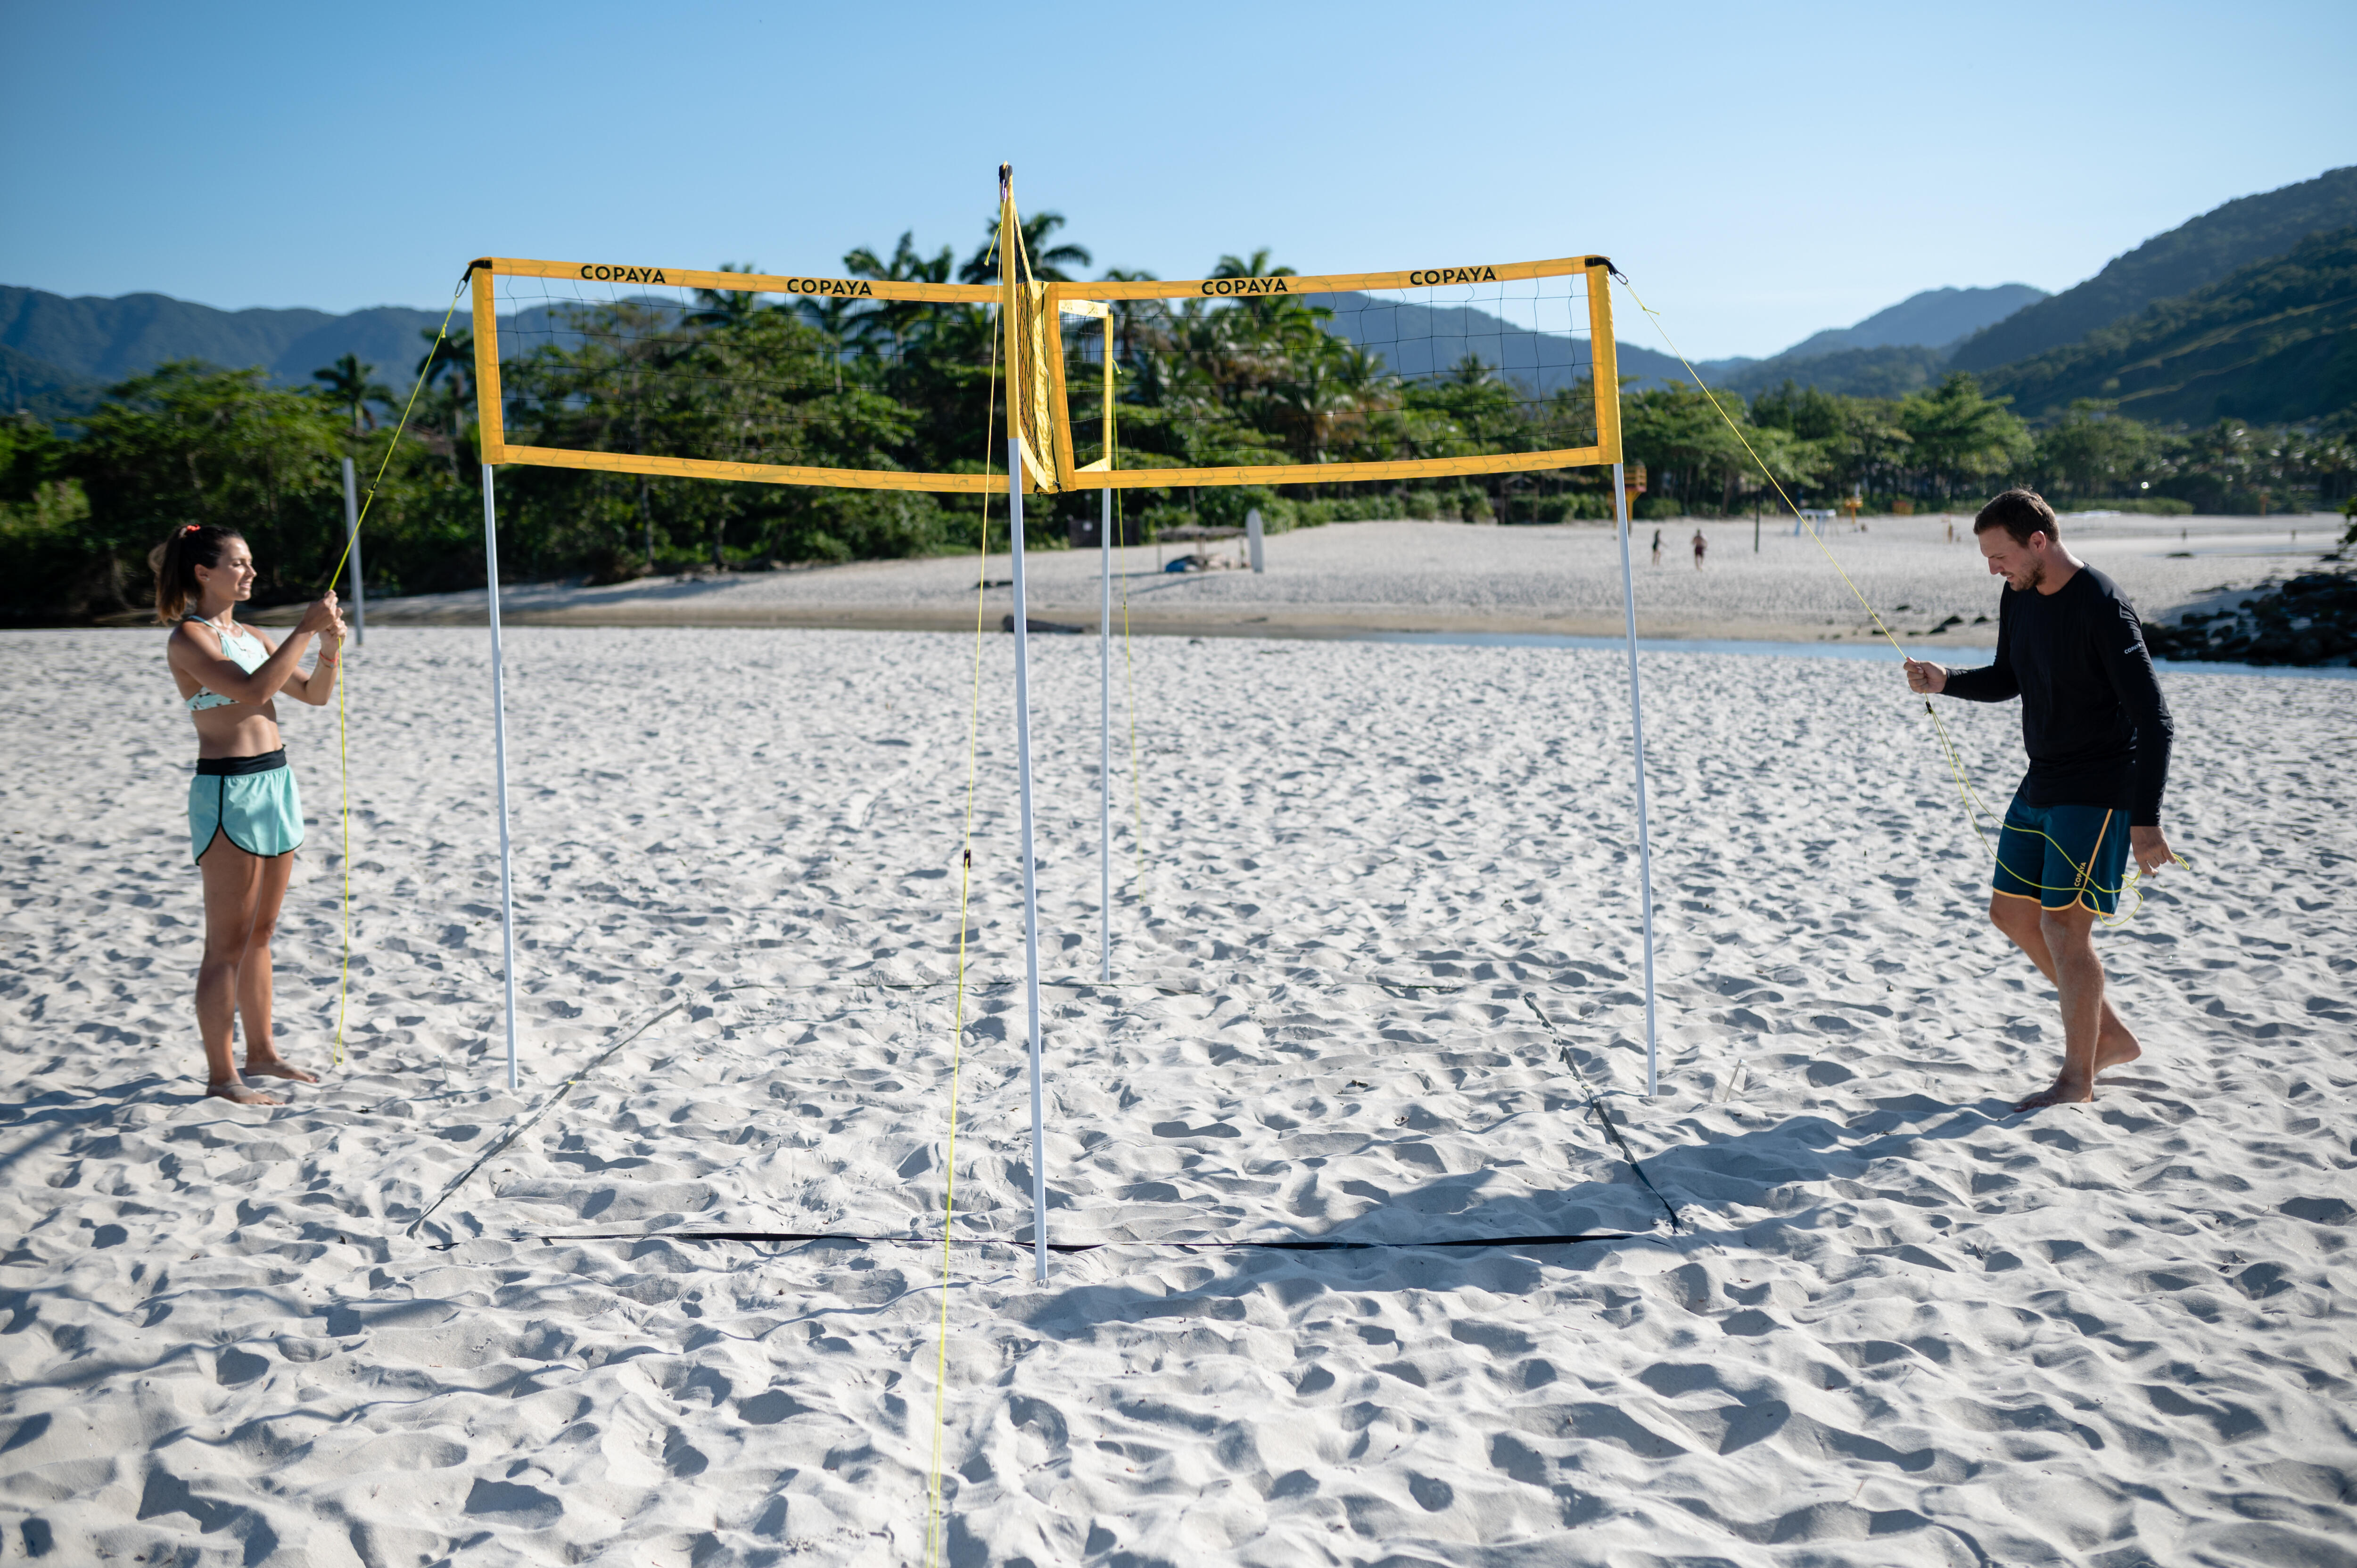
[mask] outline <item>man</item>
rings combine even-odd
[[[2029,770],[2004,820],[1989,918],[2058,988],[2065,1038],[2065,1059],[2054,1085],[2017,1103],[2017,1112],[2093,1100],[2095,1075],[2140,1055],[2137,1041],[2104,998],[2104,974],[2091,940],[2095,918],[2114,914],[2130,854],[2142,873],[2152,874],[2174,858],[2158,822],[2173,731],[2136,615],[2112,580],[2077,558],[2060,542],[2057,515],[2040,495],[2017,488],[1995,498],[1975,519],[1975,535],[1991,574],[2005,577],[1994,663],[1963,671],[1910,659],[1904,667],[1910,690],[1988,703],[2021,696]]]
[[[1703,569],[1707,542],[1701,530],[1697,528],[1691,541],[1695,570]]]

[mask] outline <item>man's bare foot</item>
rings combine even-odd
[[[221,1098],[236,1104],[270,1106],[282,1103],[276,1098],[248,1087],[241,1079],[233,1079],[229,1080],[209,1080],[205,1091],[207,1097]]]
[[[316,1084],[318,1080],[316,1076],[295,1067],[281,1058],[273,1056],[256,1059],[250,1053],[242,1069],[244,1074],[272,1077],[292,1081]]]
[[[2106,1029],[2099,1034],[2096,1048],[2095,1069],[2097,1072],[2136,1059],[2141,1054],[2140,1046],[2135,1036],[2123,1026],[2115,1031]]]

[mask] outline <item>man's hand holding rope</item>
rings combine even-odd
[[[2152,826],[2132,826],[2129,832],[2130,851],[2141,875],[2154,875],[2171,862],[2182,864],[2169,845],[2161,827]]]

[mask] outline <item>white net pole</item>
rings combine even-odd
[[[1016,695],[1021,856],[1026,942],[1028,1026],[1030,1074],[1036,1274],[1041,1283],[1047,1280],[1048,1246],[1045,1205],[1042,1058],[1032,768],[1028,680],[1028,611],[1025,577],[1022,447],[1020,437],[1009,438],[1009,508],[1013,602],[1012,629],[1016,638]]]
[[[352,608],[352,625],[355,646],[365,646],[365,597],[360,539],[357,484],[353,459],[346,456],[342,461],[342,473],[348,528],[348,553],[350,570],[350,582]]]
[[[1623,578],[1641,869],[1641,901],[1642,916],[1646,1020],[1647,1096],[1658,1093],[1658,1075],[1653,918],[1650,875],[1650,852],[1642,729],[1631,561],[1630,524],[1622,464],[1612,466],[1614,499]]]
[[[1110,821],[1110,620],[1112,610],[1112,533],[1114,526],[1113,491],[1109,487],[1102,492],[1100,655],[1101,715],[1100,735],[1101,896],[1102,927],[1100,980],[1109,983],[1112,979],[1111,957],[1113,931]]]
[[[507,1084],[511,1090],[518,1087],[517,988],[512,890],[512,863],[506,746],[504,692],[493,466],[486,465],[481,468],[494,714],[496,801],[499,821],[504,982]]]

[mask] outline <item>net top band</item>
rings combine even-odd
[[[1560,276],[1609,268],[1609,257],[1584,255],[1528,262],[1445,266],[1360,274],[1060,283],[1046,285],[1051,299],[1101,301],[1190,298],[1244,299],[1372,290],[1394,290],[1507,282]],[[487,256],[471,263],[471,269],[496,274],[649,286],[669,286],[836,298],[986,304],[1000,298],[1002,286],[726,272],[616,263],[581,263]]]

